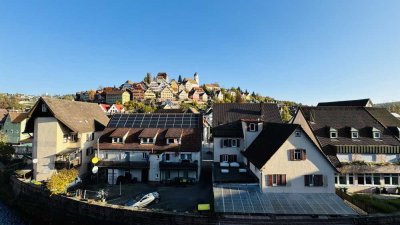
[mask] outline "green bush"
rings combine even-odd
[[[364,204],[372,208],[378,212],[385,213],[392,213],[400,210],[400,199],[393,199],[389,200],[381,199],[376,198],[370,195],[363,195],[355,194],[357,195],[353,195],[354,200],[355,200]]]

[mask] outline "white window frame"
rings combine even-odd
[[[167,138],[167,144],[174,144],[175,143],[175,139],[173,138]],[[172,143],[171,141],[172,139]]]
[[[302,160],[302,150],[300,149],[295,149],[294,152],[293,159],[296,160]]]
[[[354,139],[358,139],[359,137],[359,135],[358,131],[352,131],[351,134],[351,138]]]
[[[381,137],[381,132],[378,131],[374,131],[373,134],[373,138],[376,139],[380,139]]]
[[[142,159],[148,159],[149,157],[147,152],[143,152],[142,155]]]
[[[301,131],[296,131],[295,133],[295,137],[301,137]]]
[[[335,139],[338,138],[338,132],[336,131],[330,131],[330,137],[331,139]]]
[[[47,112],[47,106],[44,104],[42,104],[41,109],[42,112]]]
[[[113,137],[112,139],[112,143],[122,143],[122,138],[117,137]]]

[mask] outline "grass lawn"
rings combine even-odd
[[[383,199],[377,198],[372,195],[362,194],[356,194],[352,196],[355,200],[365,204],[369,206],[375,210],[380,213],[389,213],[400,212],[400,198],[392,199]]]

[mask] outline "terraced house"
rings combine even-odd
[[[384,108],[375,108],[368,104],[364,106],[333,106],[329,104],[331,106],[305,107],[301,108],[297,113],[293,122],[301,125],[310,136],[315,135],[314,143],[322,148],[324,152],[340,173],[337,174],[335,181],[337,187],[348,187],[350,192],[372,192],[377,188],[384,188],[389,192],[395,192],[399,184],[400,167],[399,165],[400,143],[399,137],[400,129],[400,122]]]
[[[214,155],[214,182],[219,183],[257,183],[261,191],[265,193],[334,193],[334,176],[336,169],[318,146],[313,142],[311,137],[297,124],[282,124],[280,116],[278,106],[274,104],[234,104],[215,104],[213,113]]]
[[[151,114],[117,114],[112,117],[109,124],[102,134],[98,148],[100,161],[98,165],[100,169],[100,175],[107,180],[109,184],[115,184],[122,180],[126,181],[153,182],[168,182],[180,178],[194,181],[198,181],[200,174],[202,126],[202,117],[200,114],[184,113],[153,113]]]
[[[49,179],[53,173],[60,169],[69,169],[74,168],[78,169],[80,175],[84,174],[91,169],[90,159],[94,157],[94,151],[92,147],[109,121],[108,117],[104,113],[96,103],[89,103],[72,101],[42,97],[36,103],[29,113],[25,131],[27,133],[33,133],[33,149],[32,156],[35,161],[33,165],[33,179],[40,181]]]

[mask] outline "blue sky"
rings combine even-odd
[[[400,1],[352,1],[346,0],[326,1],[244,1],[191,1],[187,0],[175,1],[132,1],[71,1],[28,1],[2,0],[0,4],[0,78],[2,82],[0,92],[39,94],[45,93],[64,94],[104,86],[119,85],[128,79],[140,81],[148,71],[154,74],[163,70],[173,77],[180,75],[191,77],[195,71],[199,73],[201,82],[217,82],[226,87],[236,86],[279,99],[291,100],[308,104],[315,104],[320,101],[339,100],[369,97],[375,102],[400,100]]]

